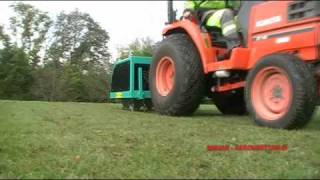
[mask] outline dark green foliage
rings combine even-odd
[[[76,10],[68,14],[63,12],[58,15],[57,20],[54,25],[54,37],[55,37],[46,57],[46,60],[53,61],[61,61],[58,59],[63,59],[71,64],[75,65],[82,69],[88,69],[92,66],[103,66],[107,64],[109,59],[110,55],[108,51],[107,42],[109,41],[109,37],[107,32],[101,28],[99,24],[92,19],[88,14],[79,12],[80,11]]]
[[[39,10],[28,4],[19,2],[9,6],[13,9],[14,13],[10,20],[10,34],[6,34],[4,26],[0,26],[0,99],[15,99],[34,100],[57,101],[81,101],[100,102],[105,101],[109,90],[109,77],[111,72],[110,56],[107,44],[109,40],[109,35],[98,23],[91,18],[89,14],[83,13],[76,10],[70,13],[61,12],[54,20],[49,17],[47,13]]]
[[[7,99],[29,99],[30,88],[32,84],[32,74],[31,67],[28,62],[28,58],[22,49],[18,48],[5,48],[0,51],[0,97]]]
[[[10,37],[6,34],[5,33],[3,27],[4,29],[4,27],[0,25],[0,41],[1,45],[5,47],[5,48],[9,48],[11,46],[10,41]]]
[[[152,55],[155,44],[153,40],[148,37],[145,38],[137,39],[136,39],[132,42],[126,47],[121,47],[118,49],[119,57],[117,58],[122,59],[124,59],[128,57],[130,53],[133,56],[147,56],[151,57]]]
[[[28,55],[28,57],[33,68],[37,66],[40,61],[39,51],[45,46],[45,42],[47,35],[49,29],[52,23],[52,21],[45,11],[43,12],[30,5],[22,3],[23,2],[19,2],[10,6],[14,11],[14,16],[10,17],[10,27],[13,32],[12,36],[15,40],[15,44],[20,46]]]

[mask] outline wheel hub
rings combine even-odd
[[[257,75],[254,81],[251,94],[252,98],[253,105],[257,114],[264,119],[269,120],[276,120],[280,118],[285,115],[289,108],[292,100],[292,86],[290,82],[287,74],[281,69],[277,67],[267,67],[269,68],[262,69]]]
[[[283,99],[282,91],[283,91],[281,87],[278,85],[279,86],[274,87],[272,92],[273,96],[273,98]]]
[[[175,69],[173,61],[170,57],[163,57],[159,62],[156,69],[156,86],[158,93],[162,96],[167,96],[173,88],[174,83]]]

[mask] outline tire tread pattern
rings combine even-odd
[[[154,109],[161,114],[167,115],[178,116],[185,116],[193,114],[194,110],[195,112],[199,106],[202,99],[204,93],[205,77],[200,57],[196,48],[189,37],[183,33],[178,33],[167,36],[159,45],[158,50],[165,46],[170,47],[172,51],[178,55],[179,61],[183,61],[183,63],[180,62],[178,68],[184,72],[183,78],[175,80],[179,82],[179,92],[176,92],[174,96],[168,97],[172,103],[164,105],[160,103],[158,97],[153,94],[158,92],[152,92],[153,96],[152,100],[154,105]],[[156,89],[151,86],[155,86],[154,77],[156,72],[156,67],[151,67],[150,76],[150,89]],[[157,60],[154,58],[153,62]],[[157,51],[154,53],[157,54]]]
[[[317,101],[317,84],[316,79],[313,72],[314,72],[313,67],[308,64],[304,63],[301,59],[295,56],[288,54],[276,54],[264,58],[260,61],[257,64],[253,70],[251,70],[247,78],[247,84],[246,88],[245,93],[247,108],[250,113],[253,117],[255,122],[259,125],[264,126],[275,128],[288,129],[298,129],[304,127],[312,118],[313,113],[315,109]],[[288,74],[290,79],[293,86],[293,98],[291,106],[287,114],[282,117],[278,120],[272,121],[267,121],[260,118],[258,116],[255,112],[252,104],[250,95],[251,93],[251,86],[256,74],[262,69],[269,66],[276,66],[281,68],[285,70]]]

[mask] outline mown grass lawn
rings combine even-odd
[[[154,113],[138,112],[129,112],[121,110],[120,105],[114,104],[64,103],[0,101],[0,178],[231,178],[263,178],[320,178],[320,114],[319,110],[309,125],[302,130],[296,131],[277,130],[258,127],[253,124],[249,117],[223,116],[211,105],[203,105],[193,117],[185,117],[181,118],[160,116]],[[207,145],[229,145],[233,146],[239,144],[249,145],[268,144],[288,144],[288,151],[283,152],[269,151],[241,151],[207,152]]]

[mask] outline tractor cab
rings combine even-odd
[[[265,2],[265,0],[258,0],[254,1],[242,1],[241,4],[239,11],[238,10],[237,21],[236,19],[238,30],[242,38],[242,45],[245,47],[247,47],[248,39],[248,35],[250,16],[251,18],[250,14],[252,7],[258,4]]]
[[[226,7],[235,7],[233,8],[235,15],[235,19],[237,26],[241,42],[240,47],[247,47],[248,43],[248,35],[250,18],[250,14],[253,7],[261,3],[266,2],[266,0],[244,1],[235,1],[225,0]],[[217,62],[218,61],[225,60],[229,60],[224,58],[224,53],[227,48],[228,39],[224,37],[222,33],[222,29],[219,27],[205,27],[202,17],[205,11],[201,10],[196,10],[193,16],[189,20],[194,23],[198,25],[201,33],[205,33],[209,35],[208,39],[210,40],[210,46],[216,47],[214,54],[216,54],[215,58]],[[172,4],[169,9],[169,22],[166,24],[173,24],[178,21],[175,21],[176,12],[172,10]],[[240,2],[236,8],[234,5],[230,4],[235,2]],[[182,16],[179,21],[183,20]],[[231,57],[226,56],[229,58]]]
[[[241,3],[238,8],[238,9],[235,10],[235,20],[237,24],[238,31],[240,35],[241,39],[241,44],[243,47],[247,47],[248,31],[250,16],[251,9],[253,6],[263,2],[265,2],[265,0],[257,0],[255,1],[241,1]],[[222,32],[221,28],[215,27],[210,28],[206,28],[202,25],[201,26],[202,31],[206,31],[210,34],[212,45],[213,46],[221,48],[227,48],[227,41],[222,34]]]

